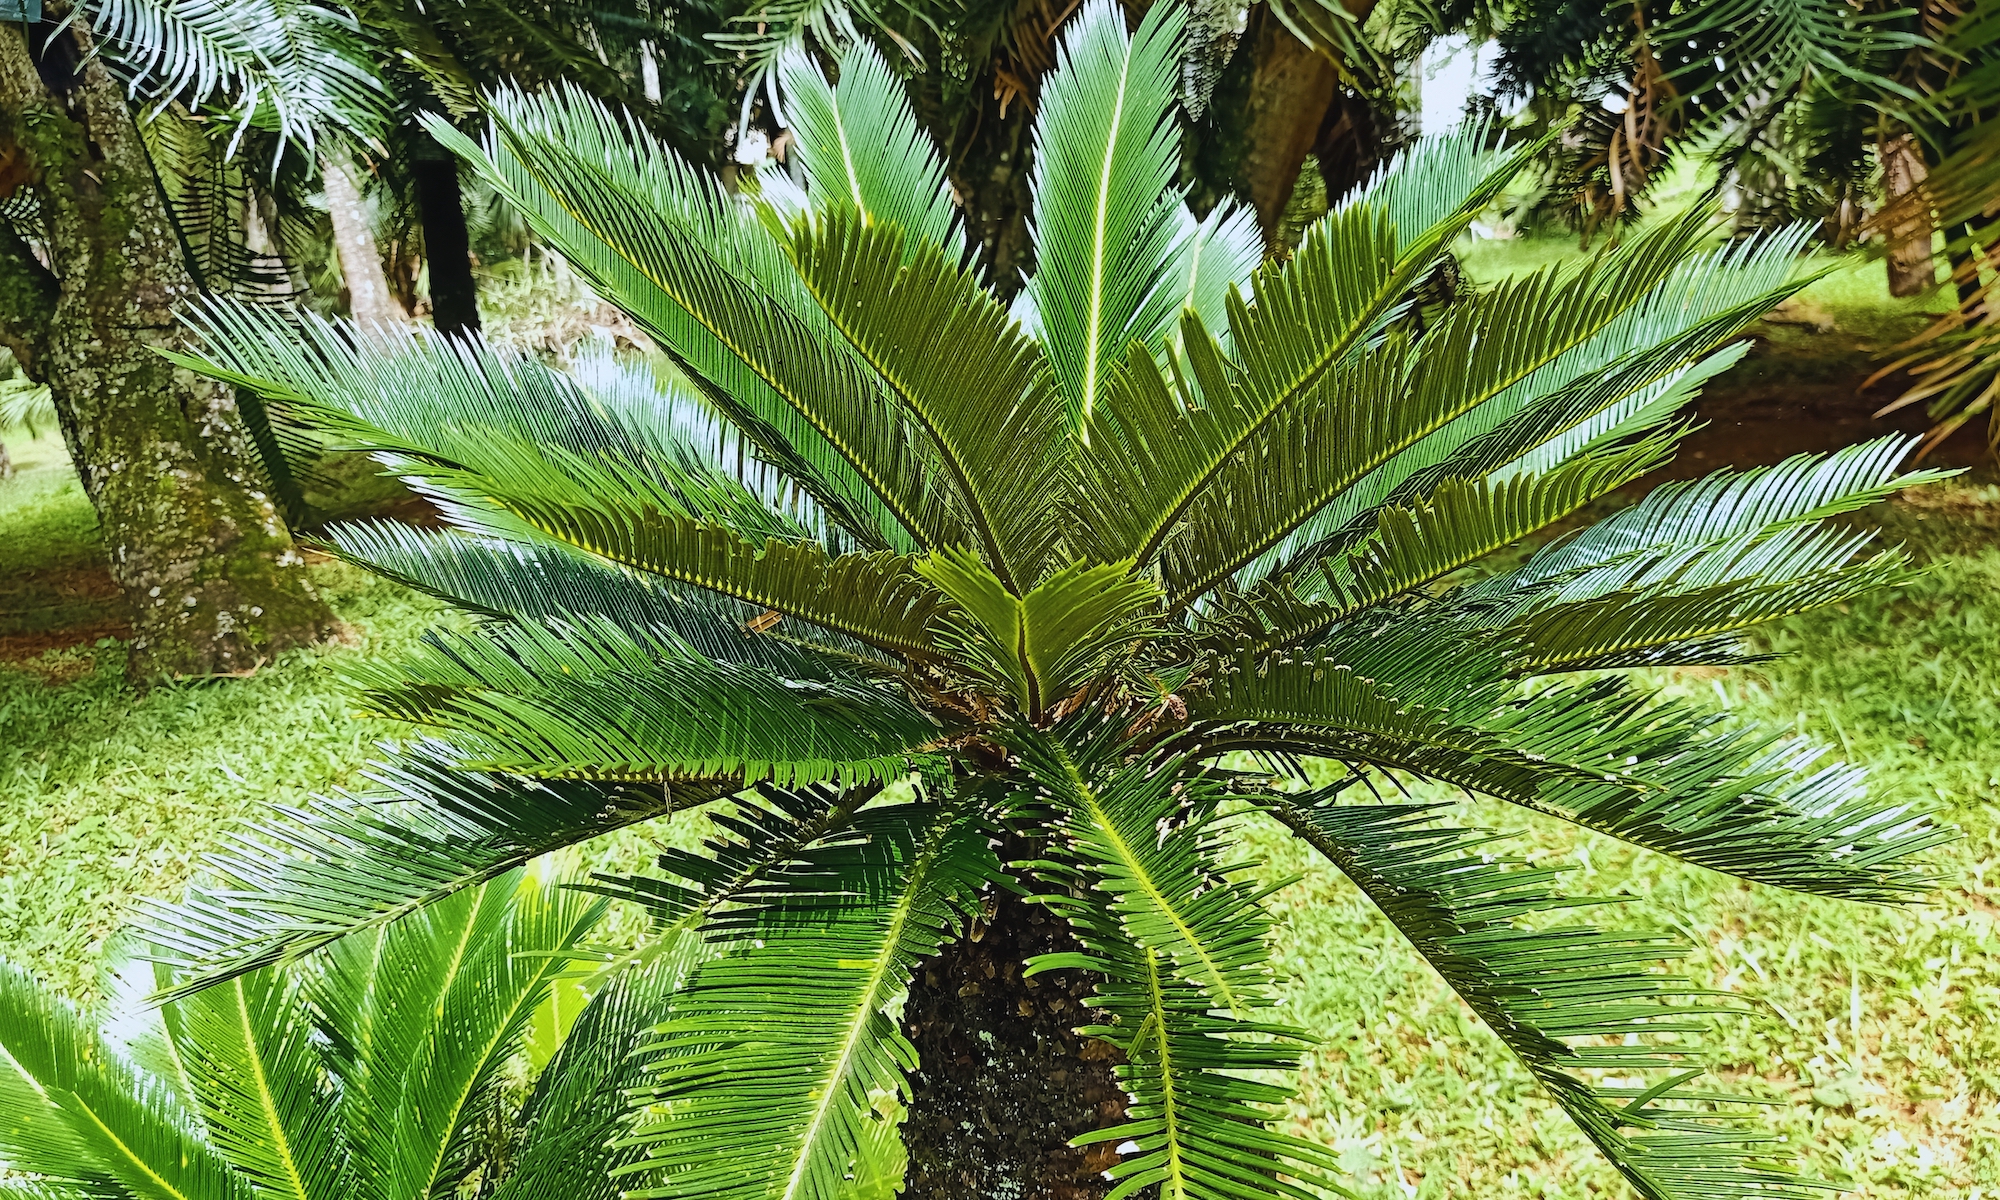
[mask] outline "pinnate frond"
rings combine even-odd
[[[178,997],[386,924],[547,853],[735,790],[737,780],[685,780],[643,787],[571,780],[542,780],[459,770],[449,765],[455,749],[421,744],[370,770],[375,789],[316,798],[299,807],[275,807],[229,834],[206,858],[206,872],[178,903],[154,901],[140,904],[138,935],[181,974],[162,997]]]
[[[990,567],[1016,595],[1038,583],[1059,532],[1051,510],[1066,466],[1062,407],[1045,357],[974,278],[932,245],[916,242],[894,224],[871,223],[837,210],[794,227],[789,243],[802,278],[831,321],[883,378],[902,406],[922,428],[959,494],[974,536]]]
[[[294,1200],[338,1200],[353,1186],[333,1083],[323,1068],[304,988],[294,974],[275,967],[241,975],[163,1009],[164,1025],[212,1145],[257,1188],[258,1196]]]
[[[827,322],[771,233],[750,211],[631,122],[622,123],[580,92],[561,91],[538,97],[506,92],[492,97],[494,133],[483,150],[441,124],[432,131],[474,167],[605,294],[636,318],[757,445],[857,536],[904,548],[955,543],[964,521],[928,471],[921,445],[884,385]]]
[[[0,1123],[0,1159],[13,1171],[48,1177],[54,1189],[98,1197],[123,1197],[132,1200],[254,1200],[258,1191],[203,1136],[197,1119],[182,1108],[166,1085],[142,1075],[117,1054],[75,1009],[14,966],[0,962],[0,1101],[6,1116]]]
[[[433,633],[427,645],[395,663],[354,668],[362,702],[375,712],[435,729],[457,749],[459,767],[536,776],[660,781],[692,777],[775,778],[789,785],[829,778],[864,779],[904,773],[910,756],[945,732],[896,689],[795,654],[802,671],[786,674],[763,666],[712,660],[666,630],[636,638],[606,621],[581,620],[572,624],[498,626],[470,634]]]
[[[1084,950],[1037,957],[1029,971],[1081,966],[1102,976],[1088,1005],[1106,1020],[1078,1031],[1116,1046],[1126,1058],[1115,1070],[1129,1097],[1125,1122],[1086,1135],[1073,1143],[1129,1142],[1135,1145],[1109,1173],[1119,1200],[1150,1188],[1180,1200],[1314,1197],[1336,1163],[1323,1147],[1268,1129],[1269,1106],[1284,1102],[1289,1089],[1244,1077],[1244,1073],[1296,1067],[1301,1031],[1254,1017],[1267,1000],[1270,974],[1260,890],[1216,864],[1213,821],[1216,791],[1158,763],[1113,764],[1037,737],[1023,745],[1024,761],[1039,789],[1056,808],[1064,846],[1036,865],[1058,889],[1039,900],[1066,919]],[[1115,749],[1116,738],[1100,735],[1093,750]]]
[[[1171,3],[1150,7],[1135,33],[1128,34],[1124,14],[1112,0],[1088,0],[1069,24],[1058,50],[1059,67],[1042,88],[1036,117],[1031,220],[1037,255],[1036,272],[1025,286],[1049,360],[1073,419],[1086,423],[1131,342],[1145,340],[1172,318],[1182,294],[1172,284],[1182,205],[1173,184],[1179,165],[1179,137],[1173,118],[1185,26],[1185,10]]]
[[[1947,837],[1921,811],[1868,796],[1862,771],[1843,765],[1818,766],[1826,752],[1810,743],[1723,727],[1718,717],[1654,698],[1616,678],[1519,690],[1504,681],[1505,644],[1495,637],[1467,638],[1466,632],[1435,638],[1421,665],[1403,664],[1414,700],[1338,658],[1243,662],[1214,696],[1190,704],[1197,717],[1225,724],[1214,745],[1280,748],[1440,780],[1558,816],[1627,841],[1754,881],[1851,899],[1890,901],[1926,890],[1931,880],[1912,860]],[[1225,730],[1237,721],[1245,723],[1236,739]],[[1401,658],[1393,646],[1381,658]]]
[[[819,213],[849,210],[864,223],[896,225],[907,235],[906,258],[926,246],[935,249],[947,264],[963,266],[966,252],[964,235],[937,147],[918,124],[901,81],[873,45],[864,40],[854,42],[839,58],[837,84],[830,84],[815,62],[801,52],[787,55],[777,63],[786,114],[809,191]]]
[[[1690,1044],[1660,1038],[1699,1032],[1703,1010],[1692,985],[1652,969],[1655,962],[1687,953],[1677,938],[1644,931],[1608,931],[1577,924],[1522,926],[1522,920],[1577,905],[1547,887],[1555,872],[1492,856],[1484,831],[1431,828],[1432,807],[1420,805],[1346,806],[1302,801],[1279,806],[1280,818],[1357,884],[1529,1070],[1646,1200],[1688,1200],[1719,1195],[1799,1198],[1823,1195],[1824,1186],[1790,1170],[1780,1140],[1749,1125],[1740,1106],[1685,1092]],[[1659,1072],[1666,1077],[1637,1085],[1593,1082],[1589,1072]]]
[[[799,868],[775,876],[757,900],[756,938],[705,964],[675,997],[647,1047],[653,1079],[635,1098],[649,1107],[629,1139],[647,1158],[622,1170],[628,1194],[641,1197],[841,1197],[869,1158],[883,1154],[895,1135],[877,1110],[877,1098],[907,1097],[902,1073],[915,1065],[915,1051],[883,1009],[907,984],[910,971],[977,911],[977,890],[999,873],[980,824],[926,802],[870,810],[856,826],[859,838],[836,842],[803,858]]]

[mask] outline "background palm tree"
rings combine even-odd
[[[608,1169],[625,1156],[607,1147],[622,1110],[614,1101],[644,1014],[678,979],[677,959],[662,954],[621,973],[579,1010],[573,973],[604,907],[551,880],[512,872],[352,941],[322,959],[252,972],[201,994],[98,1030],[22,972],[0,963],[0,1105],[0,1157],[16,1175],[0,1187],[11,1200],[113,1197],[123,1200],[340,1200],[421,1200],[469,1186],[494,1197],[611,1197]],[[548,1067],[524,1098],[508,1071],[537,1048]]]
[[[429,125],[660,345],[675,368],[580,373],[415,330],[368,331],[234,303],[207,309],[204,357],[179,361],[257,391],[388,464],[433,498],[452,530],[363,523],[330,535],[338,552],[482,618],[360,678],[365,705],[434,734],[378,776],[384,789],[273,816],[212,860],[221,875],[149,923],[185,994],[417,909],[548,850],[725,797],[704,851],[664,853],[658,873],[598,880],[702,955],[649,1038],[622,1185],[668,1196],[840,1196],[885,1165],[919,1193],[1306,1197],[1339,1172],[1328,1151],[1269,1125],[1308,1031],[1275,1020],[1264,883],[1230,853],[1234,829],[1259,813],[1315,847],[1371,897],[1645,1197],[1815,1194],[1729,1103],[1689,1089],[1704,1001],[1689,983],[1654,970],[1673,937],[1549,920],[1576,902],[1435,800],[1385,801],[1382,786],[1427,779],[1490,795],[1758,883],[1875,902],[1924,888],[1914,855],[1948,835],[1808,745],[1662,699],[1630,668],[1748,661],[1742,629],[1901,579],[1905,560],[1829,519],[1932,476],[1898,474],[1901,441],[1673,486],[1501,569],[1466,569],[1665,461],[1695,389],[1743,353],[1730,338],[1789,293],[1801,232],[1713,249],[1700,211],[1597,257],[1411,315],[1410,292],[1536,147],[1494,154],[1471,135],[1425,141],[1311,228],[1290,260],[1266,267],[1248,219],[1196,221],[1177,186],[1182,11],[1156,5],[1133,33],[1110,0],[1095,0],[1070,29],[1035,110],[1034,272],[1009,311],[983,284],[934,150],[880,55],[855,45],[833,86],[800,55],[779,64],[804,186],[771,169],[742,201],[637,125],[574,90],[496,93],[485,143]]]
[[[1973,5],[1952,31],[1948,45],[1957,68],[1955,80],[1937,95],[1934,126],[1943,156],[1918,189],[1881,215],[1884,226],[1914,225],[1945,230],[1956,307],[1903,349],[1909,352],[1882,372],[1907,369],[1914,383],[1890,409],[1923,402],[1938,423],[1930,438],[1933,445],[1981,413],[2000,413],[2000,274],[1992,255],[2000,239],[2000,7],[1988,0]],[[2000,422],[1989,416],[1989,448],[2000,447]]]

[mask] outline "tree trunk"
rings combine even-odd
[[[1381,150],[1369,101],[1342,86],[1332,60],[1297,37],[1263,3],[1251,7],[1245,30],[1208,106],[1195,159],[1195,172],[1207,186],[1204,198],[1210,204],[1231,192],[1253,204],[1268,247],[1277,252],[1281,224],[1306,158],[1317,155],[1330,199],[1339,197],[1375,169]],[[1373,6],[1372,0],[1356,0],[1346,6],[1362,20]]]
[[[13,477],[14,471],[10,456],[4,442],[0,442],[0,479],[8,479]]]
[[[911,1077],[913,1096],[903,1134],[909,1157],[904,1200],[961,1200],[972,1197],[1007,1197],[1011,1200],[1097,1200],[1111,1189],[1101,1173],[1119,1160],[1113,1143],[1072,1149],[1069,1139],[1123,1119],[1125,1097],[1111,1070],[1121,1057],[1111,1045],[1078,1036],[1073,1030],[1094,1020],[1081,1002],[1092,992],[1089,974],[1074,970],[1050,971],[1024,979],[1021,964],[1035,955],[1077,948],[1061,920],[1004,892],[994,896],[989,919],[917,971],[905,1008],[906,1031],[918,1050],[921,1066]]]
[[[348,166],[330,156],[322,157],[322,173],[336,253],[348,294],[349,316],[360,326],[386,326],[402,322],[406,314],[391,292],[361,193]]]
[[[1933,227],[1928,215],[1915,205],[1906,206],[1907,214],[1888,231],[1889,251],[1886,260],[1889,290],[1893,296],[1908,297],[1927,293],[1937,283],[1933,244]],[[1894,205],[1896,201],[1915,192],[1927,177],[1928,169],[1915,136],[1907,132],[1882,140],[1878,146],[1886,205]]]
[[[414,156],[411,165],[423,235],[434,327],[443,334],[477,334],[481,326],[477,302],[477,289],[470,263],[470,247],[456,160],[448,156],[440,157]]]
[[[200,676],[249,669],[280,651],[322,637],[333,624],[254,469],[252,447],[230,390],[174,366],[155,352],[187,345],[175,313],[196,291],[121,87],[89,53],[88,34],[79,26],[51,37],[48,23],[30,28],[39,45],[33,51],[21,25],[0,28],[0,107],[9,137],[28,152],[39,179],[50,268],[44,269],[17,235],[0,239],[0,307],[25,372],[50,386],[64,438],[109,545],[111,574],[126,595],[134,632],[127,672],[141,682],[163,675]]]

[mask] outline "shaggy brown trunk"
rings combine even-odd
[[[386,326],[402,322],[406,315],[390,289],[379,250],[369,224],[366,206],[349,167],[329,156],[322,159],[322,173],[336,253],[347,290],[349,315],[360,326]]]
[[[469,238],[456,160],[439,147],[434,154],[414,157],[411,166],[423,236],[433,323],[438,332],[450,334],[477,334],[481,328],[476,282],[471,270]]]
[[[906,1031],[919,1052],[921,1067],[911,1078],[913,1097],[903,1135],[909,1156],[905,1200],[964,1200],[975,1197],[1006,1197],[1012,1200],[1097,1200],[1111,1189],[1102,1172],[1119,1160],[1112,1142],[1072,1149],[1069,1139],[1122,1120],[1126,1099],[1111,1070],[1120,1056],[1111,1045],[1077,1036],[1074,1027],[1094,1023],[1082,1001],[1092,993],[1089,974],[1074,970],[1051,971],[1024,979],[1021,965],[1035,955],[1077,948],[1061,920],[1010,895],[998,894],[986,922],[917,971],[905,1009]]]
[[[78,27],[51,37],[48,24],[0,28],[0,138],[25,150],[39,181],[49,266],[45,268],[16,234],[0,238],[0,318],[25,372],[50,387],[64,437],[110,548],[110,570],[128,600],[133,630],[128,672],[140,682],[162,675],[201,676],[247,669],[281,651],[322,637],[333,624],[253,466],[253,450],[230,390],[171,365],[155,351],[186,346],[175,310],[195,296],[193,283],[120,85],[88,53],[88,34]],[[27,32],[48,42],[31,50]]]
[[[1936,284],[1932,223],[1922,205],[1904,204],[1901,217],[1888,231],[1889,251],[1886,260],[1889,290],[1893,296],[1908,297],[1923,294]],[[1929,172],[1916,138],[1912,134],[1904,133],[1883,140],[1878,144],[1886,207],[1917,191]]]

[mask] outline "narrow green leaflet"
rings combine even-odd
[[[1685,945],[1665,934],[1601,930],[1575,924],[1523,927],[1519,921],[1577,905],[1546,886],[1555,872],[1492,856],[1484,832],[1429,827],[1434,808],[1420,805],[1343,806],[1302,801],[1279,806],[1280,818],[1356,883],[1533,1074],[1645,1200],[1692,1200],[1721,1196],[1819,1197],[1827,1185],[1801,1178],[1788,1167],[1782,1141],[1751,1126],[1736,1106],[1684,1091],[1691,1046],[1666,1039],[1704,1028],[1692,985],[1650,969],[1658,960],[1685,955]],[[1638,1084],[1594,1080],[1612,1074],[1661,1073]]]
[[[908,1095],[903,1073],[915,1065],[915,1052],[885,1009],[905,989],[911,968],[977,911],[977,889],[999,873],[981,825],[920,802],[869,811],[855,826],[861,836],[814,851],[755,895],[755,938],[702,965],[647,1044],[653,1078],[634,1098],[642,1107],[630,1144],[644,1148],[644,1161],[621,1169],[626,1194],[638,1197],[831,1199],[847,1195],[853,1178],[894,1139],[880,1106]]]
[[[234,978],[171,1006],[164,1012],[166,1028],[212,1143],[266,1200],[342,1200],[353,1181],[343,1176],[346,1157],[332,1082],[326,1075],[313,1042],[315,1031],[302,986],[288,971],[269,968]]]

